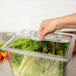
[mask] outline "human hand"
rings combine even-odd
[[[58,30],[64,28],[76,28],[76,13],[74,14],[73,14],[65,16],[52,19],[43,20],[40,26],[39,33],[39,37],[41,38],[45,38],[43,37],[49,33],[51,33],[55,31],[56,30]]]
[[[56,18],[54,19],[43,20],[40,26],[39,33],[39,38],[45,38],[43,37],[49,33],[51,33],[58,29],[60,29],[60,26],[58,26],[58,19]]]

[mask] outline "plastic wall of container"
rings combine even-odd
[[[12,56],[10,56],[10,62],[11,68],[14,74],[14,75],[19,76],[64,76],[65,75],[65,71],[67,63],[67,62],[58,61],[54,60],[51,60],[43,58],[35,57],[27,55],[20,54],[16,53],[12,53]]]

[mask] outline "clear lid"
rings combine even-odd
[[[38,41],[49,41],[62,43],[66,43],[70,42],[71,37],[70,39],[70,37],[66,35],[66,36],[65,38],[65,34],[59,34],[59,31],[58,33],[50,34],[47,35],[43,38],[45,39],[40,39],[39,36],[39,32],[38,31],[34,31],[30,30],[32,31],[25,30],[19,33],[14,34],[17,36],[20,36],[32,39]]]

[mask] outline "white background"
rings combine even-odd
[[[58,17],[74,13],[76,13],[76,0],[0,0],[0,31],[4,32],[9,31],[16,31],[14,32],[20,31],[25,29],[29,29],[38,30],[41,22],[43,19],[54,18],[54,17]]]

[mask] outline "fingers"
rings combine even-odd
[[[39,33],[39,38],[44,38],[44,37],[48,32],[47,24],[46,20],[43,20],[40,26]]]
[[[44,37],[48,32],[48,28],[45,28],[44,30],[40,32],[40,34],[39,38],[44,38]]]
[[[41,34],[44,28],[43,26],[40,26],[39,33],[39,38],[41,38]]]
[[[40,26],[39,33],[39,38],[44,38],[45,35],[53,31],[53,27],[51,27],[49,20],[47,21],[48,20],[43,20]]]
[[[44,22],[43,20],[40,26],[39,32],[41,32],[44,28]]]
[[[42,26],[40,26],[39,33],[42,31],[43,31],[44,27]]]
[[[39,38],[41,38],[41,34],[44,29],[43,20],[42,22],[39,29]]]

